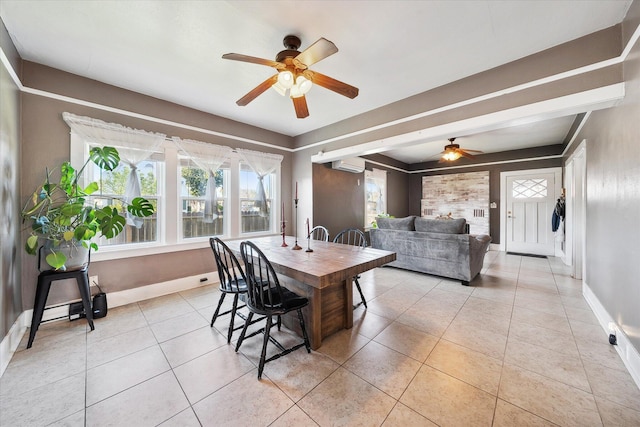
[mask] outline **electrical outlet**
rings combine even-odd
[[[89,279],[89,283],[90,287],[93,286],[99,286],[98,276],[97,275],[95,276],[90,276]]]

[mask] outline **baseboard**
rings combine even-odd
[[[617,344],[615,348],[638,388],[640,388],[640,354],[637,349],[633,346],[624,332],[617,328],[616,339],[617,337]],[[597,318],[606,335],[602,335],[604,340],[609,334],[609,322],[616,323],[587,284],[583,280],[583,295]]]
[[[156,284],[139,287],[107,294],[108,304],[109,308],[116,307],[144,300],[199,287],[219,282],[217,271],[207,273],[173,280]]]
[[[196,288],[202,286],[219,283],[217,271],[207,273],[178,279],[107,294],[108,307],[112,308],[148,299]],[[31,322],[33,313],[33,308],[22,312],[0,344],[0,378],[4,372]],[[69,308],[67,303],[62,303],[46,309],[43,315],[43,321],[58,319],[62,320],[68,318]]]
[[[3,375],[10,361],[25,333],[30,322],[26,320],[26,312],[22,312],[13,324],[7,334],[0,343],[0,377]]]

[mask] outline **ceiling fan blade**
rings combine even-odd
[[[303,95],[299,97],[292,98],[297,118],[305,118],[309,116],[309,113],[305,96]]]
[[[276,61],[260,58],[245,55],[234,53],[223,54],[222,58],[232,60],[244,62],[252,63],[269,66],[278,69],[282,69],[286,68],[286,65],[282,63]]]
[[[321,38],[314,43],[294,58],[294,64],[299,68],[305,69],[310,66],[331,55],[338,52],[338,48],[330,41],[324,38]]]
[[[471,159],[474,159],[475,157],[475,156],[468,153],[464,150],[459,149],[457,152],[464,157]]]
[[[245,106],[253,100],[258,96],[267,90],[277,82],[278,74],[275,74],[267,79],[249,92],[235,103],[239,106]]]
[[[347,97],[352,99],[358,96],[359,89],[355,87],[339,81],[323,74],[309,70],[305,70],[303,73],[304,76],[313,82],[313,83]]]

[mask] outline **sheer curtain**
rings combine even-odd
[[[267,204],[266,194],[263,181],[264,177],[277,170],[283,159],[283,155],[265,153],[241,149],[236,149],[241,158],[248,164],[258,177],[257,196],[258,194],[257,205],[260,211],[260,216],[267,217],[269,214],[269,207]]]
[[[137,171],[137,164],[150,158],[152,154],[160,151],[160,147],[167,135],[130,128],[119,124],[105,122],[100,120],[64,112],[63,119],[68,124],[72,131],[84,140],[104,146],[113,146],[119,151],[121,161],[127,164],[130,169],[125,188],[124,201],[130,203],[135,198],[141,196],[140,180]],[[143,225],[143,220],[127,212],[127,224],[139,228]]]
[[[205,194],[205,208],[203,222],[207,223],[211,223],[219,216],[216,190],[215,173],[223,163],[228,160],[232,152],[230,147],[211,144],[193,140],[183,140],[177,137],[172,138],[177,147],[179,154],[186,156],[200,168],[208,172],[208,177]]]

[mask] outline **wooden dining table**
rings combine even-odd
[[[292,291],[309,299],[309,305],[302,310],[311,346],[314,350],[320,347],[324,338],[342,329],[350,329],[353,325],[353,300],[352,285],[353,277],[357,275],[395,260],[396,256],[395,252],[328,242],[311,240],[309,243],[305,240],[298,243],[304,248],[294,251],[295,238],[288,235],[285,239],[287,246],[282,246],[283,240],[282,235],[248,239],[258,246],[273,266],[282,285]],[[240,246],[241,240],[233,240],[225,242],[241,262]],[[283,322],[287,327],[300,333],[299,323],[292,316],[283,318]],[[306,252],[309,246],[313,252]]]

